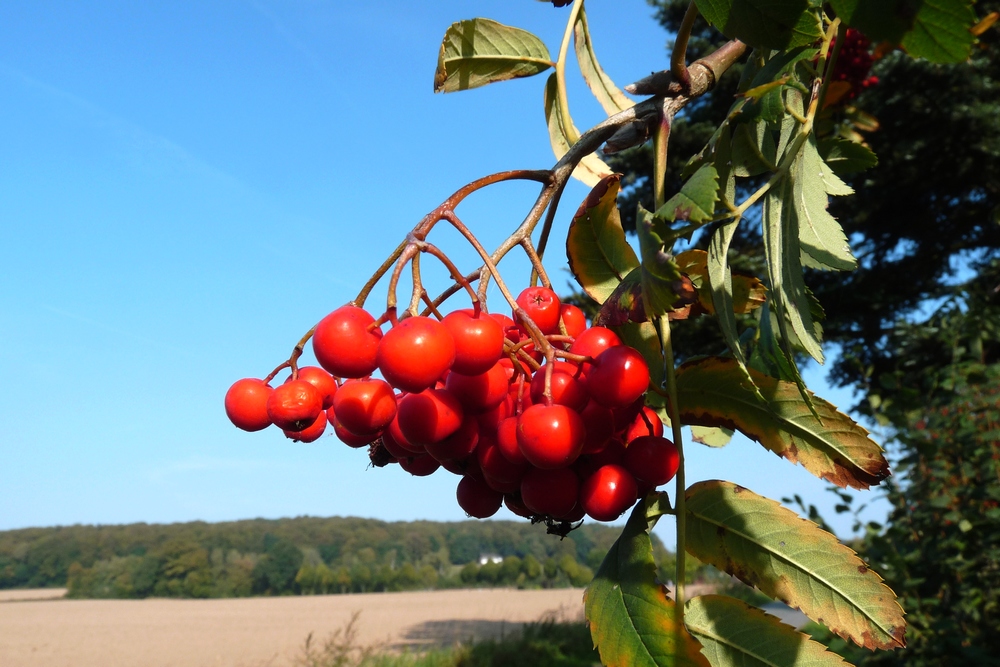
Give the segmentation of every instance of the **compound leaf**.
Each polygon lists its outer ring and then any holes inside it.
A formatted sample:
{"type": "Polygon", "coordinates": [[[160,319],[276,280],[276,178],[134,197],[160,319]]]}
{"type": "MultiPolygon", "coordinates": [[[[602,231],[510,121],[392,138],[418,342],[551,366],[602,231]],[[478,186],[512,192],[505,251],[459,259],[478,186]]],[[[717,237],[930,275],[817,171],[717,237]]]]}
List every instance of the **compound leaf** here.
{"type": "MultiPolygon", "coordinates": [[[[544,107],[551,145],[557,159],[562,158],[580,135],[579,130],[574,127],[565,127],[563,123],[563,115],[559,98],[556,74],[552,73],[548,78],[544,93],[544,107]]],[[[609,166],[594,154],[588,154],[582,159],[574,170],[573,176],[592,188],[599,183],[601,179],[613,173],[609,166]]]]}
{"type": "Polygon", "coordinates": [[[479,87],[494,82],[535,75],[554,65],[544,43],[530,32],[505,25],[489,19],[477,18],[454,23],[449,27],[441,44],[434,80],[434,92],[452,92],[479,87]]]}
{"type": "Polygon", "coordinates": [[[666,588],[658,582],[649,531],[646,500],[636,504],[623,531],[608,553],[584,594],[585,613],[595,645],[598,649],[602,664],[611,667],[710,667],[699,651],[700,646],[683,627],[674,623],[674,603],[667,595],[666,588]]]}
{"type": "Polygon", "coordinates": [[[848,667],[847,663],[839,656],[773,616],[740,600],[722,595],[703,595],[690,599],[685,606],[685,625],[703,646],[703,652],[714,667],[848,667]]]}
{"type": "Polygon", "coordinates": [[[577,58],[582,75],[591,91],[609,116],[629,108],[633,106],[633,102],[619,89],[601,67],[596,57],[591,38],[584,8],[581,7],[574,29],[574,42],[577,58]]]}
{"type": "Polygon", "coordinates": [[[811,411],[795,382],[782,381],[750,369],[748,376],[733,358],[706,357],[682,364],[677,373],[678,400],[682,423],[692,425],[721,426],[737,430],[779,456],[802,465],[812,474],[839,486],[865,489],[878,484],[889,475],[889,468],[880,446],[869,437],[868,431],[828,402],[808,393],[819,418],[811,411]]]}
{"type": "Polygon", "coordinates": [[[801,610],[812,619],[827,626],[831,631],[868,649],[904,647],[905,623],[894,593],[852,550],[838,541],[836,537],[771,500],[733,483],[712,480],[693,484],[686,492],[686,550],[697,558],[729,573],[769,595],[801,610]]]}
{"type": "Polygon", "coordinates": [[[805,0],[696,0],[697,7],[704,17],[728,37],[740,39],[751,46],[773,49],[786,49],[814,43],[823,35],[818,8],[812,2],[805,0]]]}
{"type": "Polygon", "coordinates": [[[586,293],[599,303],[603,304],[619,285],[628,273],[639,266],[638,258],[626,239],[617,205],[617,197],[620,187],[620,175],[613,174],[603,178],[595,185],[575,214],[569,228],[566,245],[570,270],[586,293]]]}
{"type": "Polygon", "coordinates": [[[793,183],[794,211],[797,221],[800,247],[806,264],[815,268],[830,268],[840,270],[854,270],[857,266],[857,261],[851,253],[846,236],[840,225],[827,210],[828,195],[845,195],[853,193],[853,189],[846,185],[824,162],[818,151],[814,141],[811,136],[805,143],[801,153],[794,165],[791,175],[793,183]]]}

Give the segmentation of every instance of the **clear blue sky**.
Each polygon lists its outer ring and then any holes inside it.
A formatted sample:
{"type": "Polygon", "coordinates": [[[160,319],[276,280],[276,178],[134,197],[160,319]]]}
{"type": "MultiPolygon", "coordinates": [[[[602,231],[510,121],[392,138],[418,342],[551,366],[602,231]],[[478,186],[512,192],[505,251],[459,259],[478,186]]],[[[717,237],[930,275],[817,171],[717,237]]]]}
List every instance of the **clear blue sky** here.
{"type": "MultiPolygon", "coordinates": [[[[249,435],[231,427],[222,410],[223,394],[234,379],[263,375],[286,357],[297,339],[324,314],[347,301],[418,219],[466,181],[498,170],[552,166],[541,108],[543,76],[448,96],[431,94],[439,41],[450,22],[478,15],[532,30],[556,53],[566,13],[539,2],[340,3],[236,0],[205,3],[13,2],[0,7],[0,370],[0,529],[75,523],[163,522],[313,515],[358,515],[388,519],[463,519],[453,497],[456,478],[442,471],[430,478],[412,478],[397,468],[369,471],[365,455],[329,437],[309,445],[291,443],[274,429],[249,435]]],[[[644,3],[593,2],[589,13],[596,46],[607,71],[621,86],[664,66],[666,37],[644,3]]],[[[797,493],[829,511],[834,501],[819,480],[743,439],[720,451],[689,444],[689,479],[726,478],[773,497],[797,493]]],[[[536,191],[535,186],[504,186],[471,201],[458,210],[491,247],[522,219],[536,191]]],[[[574,79],[570,104],[581,129],[601,120],[600,108],[574,79]]],[[[577,183],[565,195],[555,234],[557,240],[587,190],[577,183]]],[[[840,405],[850,405],[851,395],[824,389],[822,369],[809,371],[810,386],[840,405]]],[[[546,263],[558,286],[568,277],[558,241],[546,263]]],[[[444,231],[438,241],[467,269],[473,256],[444,231]]],[[[504,267],[513,286],[527,281],[526,265],[515,261],[504,267]]]]}

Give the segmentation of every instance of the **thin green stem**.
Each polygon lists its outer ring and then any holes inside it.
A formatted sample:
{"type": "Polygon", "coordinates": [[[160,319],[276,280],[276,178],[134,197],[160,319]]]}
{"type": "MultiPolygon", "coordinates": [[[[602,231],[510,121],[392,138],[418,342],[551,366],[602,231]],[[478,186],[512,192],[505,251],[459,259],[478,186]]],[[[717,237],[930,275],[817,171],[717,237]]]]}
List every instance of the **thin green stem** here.
{"type": "Polygon", "coordinates": [[[686,56],[688,41],[692,31],[695,20],[698,15],[698,10],[694,0],[691,0],[683,18],[675,39],[671,59],[671,73],[674,79],[687,89],[690,85],[691,79],[686,63],[686,56]]]}
{"type": "Polygon", "coordinates": [[[679,464],[675,480],[676,486],[674,507],[676,514],[676,561],[674,602],[675,600],[675,621],[678,628],[683,628],[683,620],[685,596],[686,519],[685,508],[685,465],[676,379],[669,317],[665,313],[660,319],[660,333],[665,361],[667,399],[673,439],[678,453],[679,464]]]}
{"type": "Polygon", "coordinates": [[[666,202],[665,189],[665,178],[667,167],[668,147],[672,118],[669,114],[663,112],[654,139],[654,171],[653,175],[654,195],[654,211],[659,209],[666,202]]]}

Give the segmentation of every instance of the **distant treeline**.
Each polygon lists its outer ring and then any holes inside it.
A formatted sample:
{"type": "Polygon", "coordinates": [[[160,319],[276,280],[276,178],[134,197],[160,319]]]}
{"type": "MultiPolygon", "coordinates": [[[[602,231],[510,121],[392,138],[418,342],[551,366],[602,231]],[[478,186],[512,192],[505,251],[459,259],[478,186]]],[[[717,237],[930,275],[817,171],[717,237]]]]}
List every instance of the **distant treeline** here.
{"type": "MultiPolygon", "coordinates": [[[[551,587],[586,585],[621,530],[601,525],[584,525],[564,539],[546,534],[544,526],[512,521],[423,522],[386,522],[368,519],[301,517],[275,520],[258,519],[220,523],[145,524],[35,528],[0,532],[0,589],[67,586],[71,597],[134,598],[153,596],[206,598],[266,595],[364,592],[483,586],[551,587]]],[[[653,537],[658,562],[666,555],[663,545],[653,537]]]]}

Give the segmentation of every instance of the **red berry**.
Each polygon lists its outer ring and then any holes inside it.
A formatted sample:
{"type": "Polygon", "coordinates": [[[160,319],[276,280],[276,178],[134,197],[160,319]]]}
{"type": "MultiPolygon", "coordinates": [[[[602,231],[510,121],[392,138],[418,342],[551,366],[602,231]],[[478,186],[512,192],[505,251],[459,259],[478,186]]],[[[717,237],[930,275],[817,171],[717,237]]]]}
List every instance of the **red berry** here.
{"type": "Polygon", "coordinates": [[[464,413],[458,400],[446,389],[430,389],[419,393],[409,394],[400,400],[398,410],[398,426],[406,442],[418,446],[424,446],[429,443],[440,442],[457,431],[463,423],[464,413]]]}
{"type": "Polygon", "coordinates": [[[449,369],[455,358],[455,344],[447,328],[439,322],[428,317],[416,316],[401,320],[385,334],[378,348],[377,357],[378,367],[387,381],[395,387],[415,394],[433,386],[438,379],[449,369]]]}
{"type": "Polygon", "coordinates": [[[329,408],[326,413],[328,422],[332,425],[336,437],[342,442],[352,448],[359,448],[368,446],[375,438],[370,435],[357,435],[352,433],[342,426],[336,418],[334,408],[329,408]]]}
{"type": "Polygon", "coordinates": [[[454,370],[447,375],[445,386],[461,403],[466,410],[473,413],[487,412],[496,408],[504,401],[507,396],[509,385],[504,367],[497,362],[485,372],[474,375],[466,375],[454,370]]]}
{"type": "Polygon", "coordinates": [[[273,389],[261,380],[253,378],[245,378],[235,382],[228,390],[225,397],[225,409],[228,417],[234,425],[243,430],[252,432],[261,430],[272,424],[267,412],[267,403],[273,389]]]}
{"type": "Polygon", "coordinates": [[[620,338],[612,330],[598,326],[587,329],[576,337],[569,350],[571,353],[584,356],[595,357],[606,350],[612,347],[622,345],[620,338]]]}
{"type": "Polygon", "coordinates": [[[613,414],[611,410],[591,400],[580,414],[582,420],[584,424],[586,434],[582,451],[588,454],[598,452],[605,448],[613,436],[614,432],[613,425],[613,414]]]}
{"type": "Polygon", "coordinates": [[[376,367],[376,355],[382,335],[381,329],[373,326],[375,319],[365,310],[349,305],[345,305],[329,314],[317,324],[312,339],[314,353],[320,365],[335,376],[347,378],[360,378],[371,374],[376,367]]]}
{"type": "MultiPolygon", "coordinates": [[[[542,286],[527,287],[516,299],[516,303],[544,334],[559,334],[559,328],[560,308],[561,304],[558,295],[550,289],[542,286]]],[[[518,320],[516,311],[514,319],[518,320]]]]}
{"type": "Polygon", "coordinates": [[[463,477],[459,482],[456,493],[459,506],[470,516],[477,518],[487,518],[495,514],[499,509],[503,501],[503,495],[491,489],[481,481],[470,477],[463,477]]]}
{"type": "Polygon", "coordinates": [[[636,502],[638,490],[634,477],[622,466],[612,464],[603,466],[585,480],[580,489],[579,501],[586,514],[599,521],[613,521],[636,502]]]}
{"type": "Polygon", "coordinates": [[[453,371],[470,376],[484,373],[494,366],[503,354],[504,331],[498,322],[484,313],[474,316],[469,311],[455,311],[444,317],[441,323],[448,329],[455,343],[455,358],[451,367],[453,371]]]}
{"type": "Polygon", "coordinates": [[[568,335],[575,338],[581,334],[587,327],[587,321],[584,312],[576,306],[569,304],[562,304],[560,310],[561,319],[568,335]]]}
{"type": "Polygon", "coordinates": [[[521,497],[525,505],[535,513],[557,517],[568,514],[572,511],[577,502],[579,490],[579,480],[573,470],[568,468],[562,468],[551,470],[545,470],[534,468],[527,472],[521,482],[521,497]]]}
{"type": "Polygon", "coordinates": [[[313,385],[303,380],[295,380],[278,386],[271,394],[267,401],[267,412],[273,424],[284,430],[300,431],[313,423],[322,409],[323,398],[319,390],[313,385]]]}
{"type": "Polygon", "coordinates": [[[587,389],[593,399],[600,404],[613,408],[627,406],[640,398],[649,386],[649,370],[645,360],[637,350],[628,346],[615,346],[604,351],[595,358],[592,367],[587,373],[587,389]]]}
{"type": "Polygon", "coordinates": [[[305,428],[298,431],[284,430],[283,432],[286,437],[295,441],[306,443],[313,442],[323,435],[327,424],[327,418],[326,413],[321,411],[313,423],[305,428]]]}
{"type": "MultiPolygon", "coordinates": [[[[323,397],[323,410],[327,409],[333,405],[334,397],[338,388],[336,381],[327,371],[319,367],[313,366],[307,366],[298,368],[297,379],[306,381],[315,386],[320,392],[323,397]]],[[[286,382],[292,380],[290,375],[286,382]]]]}
{"type": "Polygon", "coordinates": [[[430,442],[425,445],[427,453],[440,462],[465,458],[474,452],[479,440],[479,424],[474,416],[466,416],[458,430],[449,436],[438,442],[430,442]]]}
{"type": "Polygon", "coordinates": [[[626,444],[638,437],[643,436],[651,435],[659,437],[663,435],[664,429],[664,425],[662,421],[655,411],[647,406],[643,406],[640,412],[634,419],[627,429],[622,439],[626,444]]]}
{"type": "Polygon", "coordinates": [[[532,405],[518,417],[517,436],[519,446],[526,459],[538,468],[548,469],[563,468],[573,463],[581,452],[586,435],[583,422],[579,414],[563,405],[532,405]]]}
{"type": "Polygon", "coordinates": [[[523,502],[519,491],[515,493],[505,493],[503,497],[503,502],[507,509],[516,515],[526,518],[532,518],[532,512],[523,502]]]}
{"type": "Polygon", "coordinates": [[[389,425],[397,412],[397,404],[393,390],[385,381],[379,379],[347,380],[336,394],[333,405],[337,420],[348,430],[357,435],[372,435],[372,439],[389,425]]]}
{"type": "Polygon", "coordinates": [[[521,451],[517,441],[517,417],[510,417],[500,422],[496,430],[496,436],[497,444],[502,455],[509,461],[518,465],[525,465],[527,461],[521,451]]]}
{"type": "Polygon", "coordinates": [[[524,461],[519,463],[508,460],[501,451],[495,437],[488,434],[481,434],[476,451],[476,456],[480,469],[485,477],[500,483],[518,485],[528,467],[528,463],[524,461]]]}
{"type": "Polygon", "coordinates": [[[645,482],[655,487],[666,483],[673,478],[679,468],[679,457],[677,449],[673,442],[665,438],[652,435],[645,435],[632,440],[627,446],[624,456],[624,465],[638,481],[645,482]]]}
{"type": "Polygon", "coordinates": [[[440,463],[427,454],[423,455],[415,455],[398,459],[398,463],[402,469],[414,476],[426,476],[430,475],[440,467],[440,463]]]}
{"type": "MultiPolygon", "coordinates": [[[[551,397],[553,403],[566,406],[576,411],[582,410],[590,400],[585,384],[581,381],[582,375],[578,366],[564,361],[556,361],[553,366],[551,378],[551,397]]],[[[549,365],[545,364],[537,371],[532,378],[530,394],[533,403],[538,404],[544,402],[544,394],[546,370],[549,365]]]]}

